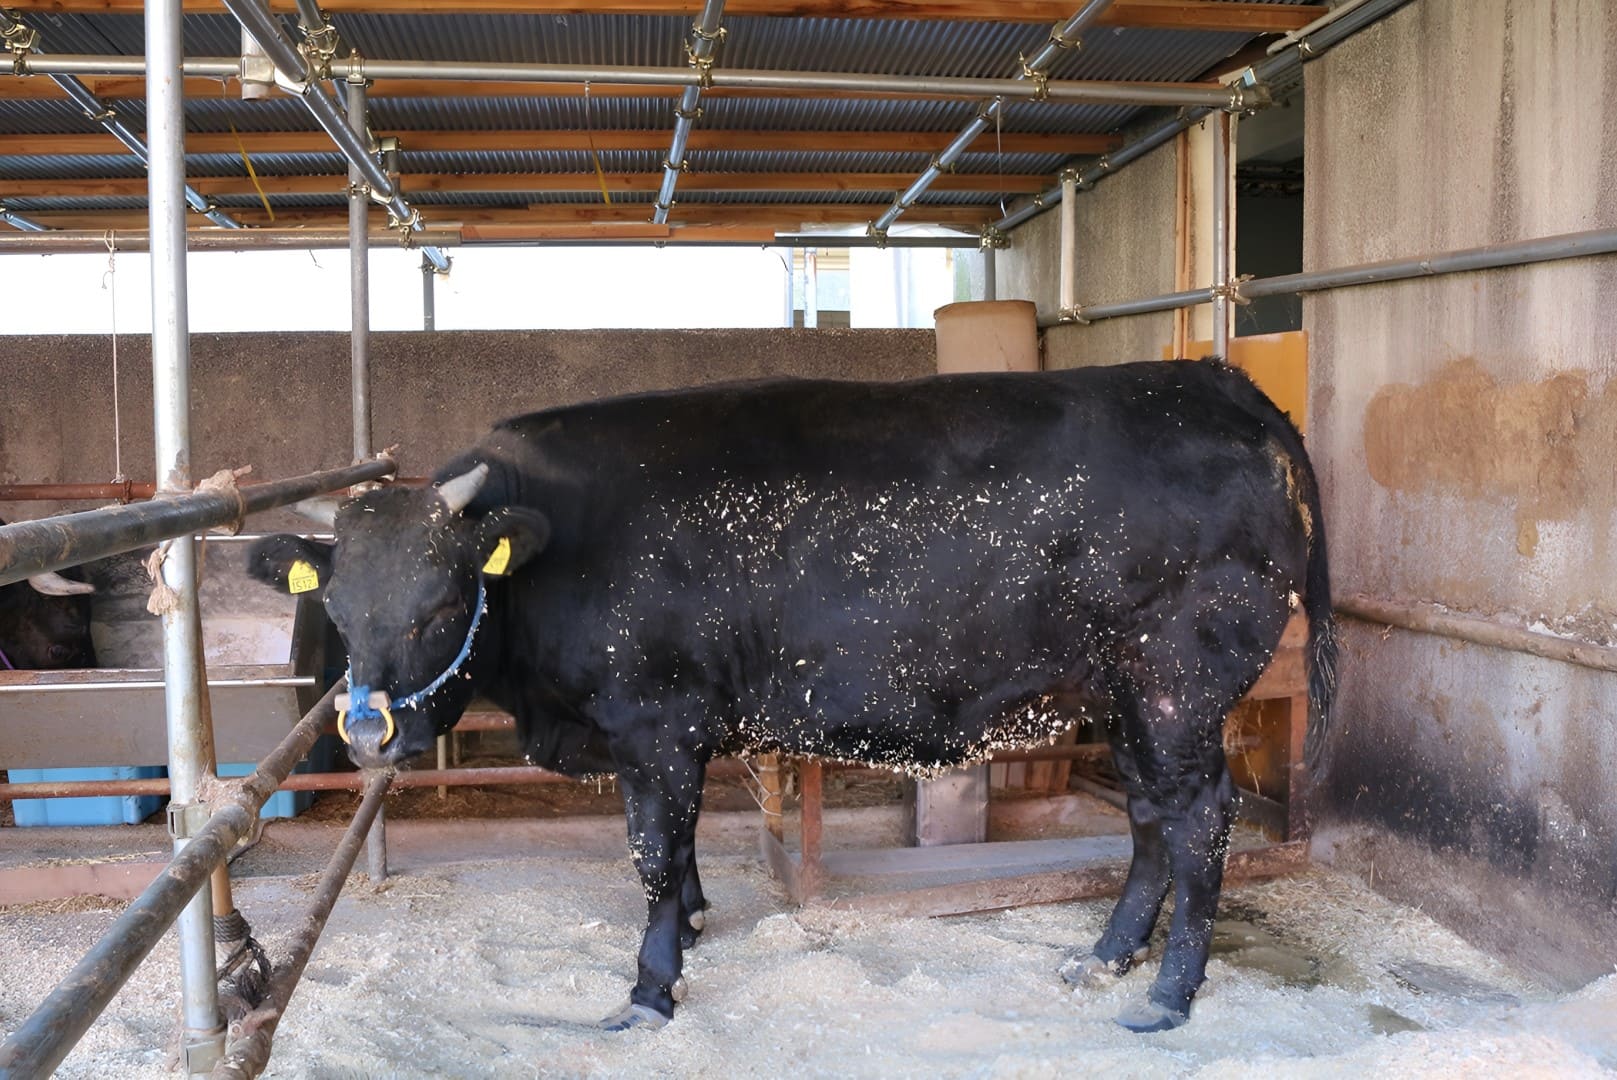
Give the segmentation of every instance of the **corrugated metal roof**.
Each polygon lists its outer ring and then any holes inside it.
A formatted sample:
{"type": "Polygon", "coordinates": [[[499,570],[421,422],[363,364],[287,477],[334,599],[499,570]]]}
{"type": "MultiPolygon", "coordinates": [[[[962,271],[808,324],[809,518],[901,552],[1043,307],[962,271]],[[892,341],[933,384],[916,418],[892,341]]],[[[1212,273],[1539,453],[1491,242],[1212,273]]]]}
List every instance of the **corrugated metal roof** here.
{"type": "MultiPolygon", "coordinates": [[[[920,20],[730,16],[719,67],[1004,78],[1019,71],[1019,56],[1043,44],[1051,28],[1044,24],[920,20]]],[[[640,66],[682,66],[690,21],[683,16],[457,14],[446,1],[444,14],[338,14],[335,20],[345,39],[371,57],[640,66]]],[[[651,131],[667,136],[674,122],[674,102],[669,96],[482,96],[374,97],[369,105],[374,130],[404,135],[406,173],[465,174],[589,173],[594,167],[586,152],[489,149],[457,152],[408,150],[410,131],[651,131]]],[[[718,131],[957,132],[976,114],[978,102],[953,100],[724,96],[707,95],[698,127],[718,131]]],[[[1051,71],[1052,78],[1169,81],[1193,80],[1249,42],[1251,34],[1105,27],[1087,33],[1083,50],[1060,52],[1051,71]]],[[[0,199],[19,210],[139,209],[145,199],[123,196],[7,198],[4,182],[140,178],[145,170],[131,155],[111,153],[0,155],[0,199]]],[[[822,151],[692,151],[689,164],[696,173],[889,173],[899,178],[920,173],[932,158],[930,152],[822,151]]],[[[144,49],[143,20],[139,15],[80,15],[38,11],[25,14],[47,52],[137,55],[144,49]]],[[[317,130],[301,102],[285,97],[245,102],[223,94],[187,100],[187,125],[193,132],[284,132],[317,130]]],[[[998,128],[1006,134],[1113,133],[1141,117],[1142,108],[1016,101],[1003,108],[998,128]]],[[[0,135],[72,134],[99,130],[71,101],[0,99],[0,135]]],[[[878,214],[894,192],[793,191],[709,192],[680,190],[680,204],[867,204],[878,214]]],[[[411,196],[424,206],[445,208],[600,203],[598,193],[422,191],[411,196]]],[[[1055,175],[1066,159],[1054,153],[997,153],[992,130],[957,165],[958,172],[988,177],[1001,173],[1055,175]]],[[[183,25],[188,56],[236,55],[240,30],[227,15],[189,15],[183,25]]],[[[269,153],[258,150],[251,159],[261,176],[330,175],[334,181],[345,165],[337,153],[269,153]]],[[[658,174],[666,150],[601,151],[601,167],[611,173],[658,174]]],[[[198,178],[244,176],[238,154],[212,152],[190,156],[187,170],[198,178]]],[[[927,192],[921,205],[992,207],[1003,198],[992,191],[927,192]]],[[[334,192],[271,196],[277,207],[341,207],[343,198],[334,192]]],[[[119,115],[136,131],[145,126],[143,101],[118,101],[119,115]]],[[[653,201],[650,191],[614,196],[614,202],[641,206],[653,201]]],[[[221,206],[257,207],[257,195],[220,197],[221,206]]]]}

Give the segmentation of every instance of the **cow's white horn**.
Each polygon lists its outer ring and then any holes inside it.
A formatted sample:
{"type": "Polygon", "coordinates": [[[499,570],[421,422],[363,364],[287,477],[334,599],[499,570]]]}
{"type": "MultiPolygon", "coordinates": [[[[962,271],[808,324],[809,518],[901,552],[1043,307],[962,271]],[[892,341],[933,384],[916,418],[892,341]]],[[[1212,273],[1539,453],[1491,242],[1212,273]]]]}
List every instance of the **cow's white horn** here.
{"type": "Polygon", "coordinates": [[[446,481],[437,487],[438,495],[452,513],[460,513],[473,499],[486,481],[489,473],[489,466],[484,463],[476,466],[468,472],[446,481]]]}
{"type": "Polygon", "coordinates": [[[301,500],[291,505],[291,509],[299,515],[317,523],[329,527],[334,526],[336,514],[342,500],[329,497],[315,497],[301,500]]]}
{"type": "Polygon", "coordinates": [[[45,595],[60,596],[89,594],[95,592],[95,585],[85,582],[76,582],[53,572],[31,575],[28,579],[30,585],[37,591],[45,595]]]}

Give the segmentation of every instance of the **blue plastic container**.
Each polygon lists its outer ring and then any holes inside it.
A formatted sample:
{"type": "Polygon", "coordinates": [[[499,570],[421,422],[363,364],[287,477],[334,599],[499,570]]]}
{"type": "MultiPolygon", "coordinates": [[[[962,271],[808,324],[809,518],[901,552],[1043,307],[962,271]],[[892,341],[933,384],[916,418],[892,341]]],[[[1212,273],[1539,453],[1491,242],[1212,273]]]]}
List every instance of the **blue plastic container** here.
{"type": "MultiPolygon", "coordinates": [[[[14,803],[15,824],[21,827],[137,824],[158,811],[166,801],[165,796],[96,796],[41,799],[18,799],[14,803]]],[[[81,768],[9,769],[10,780],[16,783],[160,778],[167,774],[164,767],[88,767],[81,768]]]]}
{"type": "MultiPolygon", "coordinates": [[[[293,818],[312,805],[315,793],[300,791],[278,791],[269,798],[260,811],[261,818],[293,818]]],[[[294,768],[293,772],[330,771],[334,763],[337,741],[334,736],[324,735],[317,740],[307,757],[294,768]]],[[[217,772],[220,777],[230,778],[249,775],[256,767],[256,763],[220,763],[217,772]]]]}

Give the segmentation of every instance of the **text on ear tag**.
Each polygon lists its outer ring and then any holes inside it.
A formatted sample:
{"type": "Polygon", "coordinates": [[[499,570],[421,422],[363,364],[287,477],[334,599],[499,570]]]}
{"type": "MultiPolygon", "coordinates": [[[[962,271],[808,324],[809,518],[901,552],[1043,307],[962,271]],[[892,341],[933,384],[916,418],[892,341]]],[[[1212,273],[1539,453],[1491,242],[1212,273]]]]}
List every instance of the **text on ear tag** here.
{"type": "Polygon", "coordinates": [[[511,557],[511,545],[508,537],[501,536],[483,567],[483,573],[499,576],[507,573],[511,557]]]}
{"type": "Polygon", "coordinates": [[[320,584],[318,574],[312,564],[305,560],[300,559],[293,562],[290,568],[287,581],[289,594],[297,594],[312,591],[318,588],[320,584]]]}

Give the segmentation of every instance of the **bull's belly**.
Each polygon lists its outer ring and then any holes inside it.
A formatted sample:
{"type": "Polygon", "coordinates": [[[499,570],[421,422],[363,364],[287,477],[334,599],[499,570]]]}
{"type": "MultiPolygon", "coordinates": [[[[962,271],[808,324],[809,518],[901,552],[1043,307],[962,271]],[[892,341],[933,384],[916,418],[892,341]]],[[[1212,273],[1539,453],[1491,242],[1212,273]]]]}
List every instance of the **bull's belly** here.
{"type": "Polygon", "coordinates": [[[1031,690],[1020,688],[969,698],[942,708],[903,703],[851,711],[845,714],[787,715],[765,708],[759,717],[741,722],[738,740],[745,749],[763,752],[785,752],[873,766],[920,776],[983,760],[995,751],[1051,743],[1089,711],[1085,697],[1065,681],[1031,690]]]}

